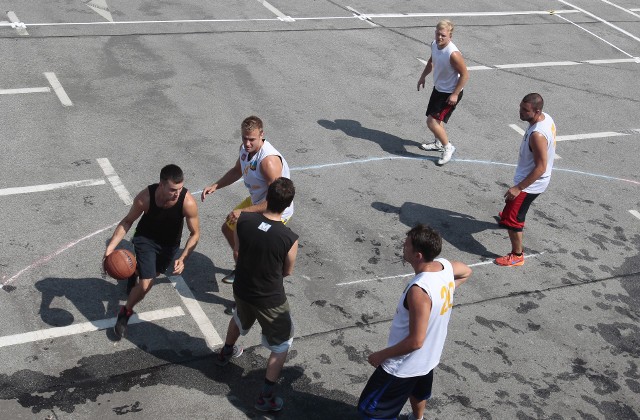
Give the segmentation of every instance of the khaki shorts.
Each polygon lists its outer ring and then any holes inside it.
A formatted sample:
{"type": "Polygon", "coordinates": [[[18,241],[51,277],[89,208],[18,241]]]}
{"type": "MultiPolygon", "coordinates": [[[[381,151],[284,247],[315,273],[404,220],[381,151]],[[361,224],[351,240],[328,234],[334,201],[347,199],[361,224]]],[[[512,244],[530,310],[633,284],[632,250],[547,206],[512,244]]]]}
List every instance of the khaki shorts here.
{"type": "Polygon", "coordinates": [[[288,301],[286,301],[281,305],[271,308],[260,308],[239,298],[234,294],[236,306],[233,312],[234,319],[239,328],[242,336],[246,335],[255,322],[257,320],[262,329],[263,345],[276,353],[287,351],[291,344],[294,331],[288,301]]]}
{"type": "MultiPolygon", "coordinates": [[[[234,206],[234,210],[243,209],[249,207],[253,205],[251,198],[252,197],[248,197],[245,199],[239,204],[235,207],[234,206]]],[[[225,221],[226,225],[233,231],[237,230],[236,229],[236,223],[225,221]]],[[[287,219],[282,219],[282,223],[286,225],[290,218],[285,218],[287,219]]]]}

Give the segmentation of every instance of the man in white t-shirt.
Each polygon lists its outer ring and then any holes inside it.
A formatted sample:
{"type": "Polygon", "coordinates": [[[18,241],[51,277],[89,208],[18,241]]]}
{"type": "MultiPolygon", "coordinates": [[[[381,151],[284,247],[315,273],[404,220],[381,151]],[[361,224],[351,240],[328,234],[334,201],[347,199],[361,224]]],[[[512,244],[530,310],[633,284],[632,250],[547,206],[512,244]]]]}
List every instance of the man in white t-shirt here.
{"type": "Polygon", "coordinates": [[[514,185],[504,194],[505,204],[503,211],[499,213],[500,219],[499,224],[508,229],[509,236],[512,248],[511,252],[505,256],[496,259],[495,263],[502,266],[520,266],[524,264],[523,241],[523,231],[526,215],[531,204],[549,185],[555,155],[556,139],[556,128],[553,118],[542,111],[544,103],[543,99],[538,93],[530,93],[524,97],[520,105],[520,119],[530,124],[524,135],[520,147],[518,161],[514,177],[514,185]]]}
{"type": "Polygon", "coordinates": [[[465,62],[461,53],[452,41],[454,26],[451,21],[446,19],[438,22],[435,33],[435,39],[431,44],[431,55],[418,81],[418,91],[425,86],[426,77],[433,69],[434,85],[426,112],[428,127],[435,137],[435,142],[422,144],[419,148],[429,151],[439,151],[443,153],[438,161],[438,165],[444,165],[451,159],[456,148],[449,142],[445,127],[451,114],[463,96],[463,89],[469,78],[465,62]]]}
{"type": "Polygon", "coordinates": [[[416,275],[406,285],[399,301],[390,330],[387,347],[369,355],[368,362],[376,368],[362,392],[358,404],[358,411],[363,419],[396,419],[409,398],[413,413],[402,416],[407,419],[422,419],[426,405],[426,400],[430,398],[434,369],[439,363],[447,333],[447,328],[453,304],[454,291],[471,276],[472,270],[463,263],[436,257],[440,254],[442,243],[440,234],[429,227],[420,224],[408,231],[403,250],[403,259],[412,266],[416,275]]]}
{"type": "MultiPolygon", "coordinates": [[[[290,179],[290,172],[288,164],[282,155],[264,138],[263,123],[261,119],[256,116],[249,116],[241,123],[242,144],[239,150],[239,156],[235,165],[224,174],[220,179],[203,190],[201,196],[201,201],[205,200],[206,196],[213,193],[217,190],[232,184],[242,178],[250,195],[233,209],[228,215],[221,229],[231,248],[234,249],[234,234],[238,218],[242,212],[250,212],[263,213],[267,210],[266,196],[269,185],[279,178],[284,177],[290,179]]],[[[293,214],[294,206],[292,202],[282,214],[282,220],[285,224],[293,214]]],[[[225,283],[232,284],[235,278],[235,269],[221,280],[225,283]]],[[[237,254],[234,250],[234,261],[237,261],[237,254]]]]}

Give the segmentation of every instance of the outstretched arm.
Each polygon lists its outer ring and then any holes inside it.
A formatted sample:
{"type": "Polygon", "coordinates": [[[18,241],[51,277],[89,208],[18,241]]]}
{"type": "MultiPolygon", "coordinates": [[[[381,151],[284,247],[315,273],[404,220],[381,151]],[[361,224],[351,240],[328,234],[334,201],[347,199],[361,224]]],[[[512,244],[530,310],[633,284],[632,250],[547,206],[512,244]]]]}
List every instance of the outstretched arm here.
{"type": "Polygon", "coordinates": [[[214,183],[203,189],[201,196],[201,201],[204,201],[207,195],[214,193],[218,189],[220,189],[232,184],[238,180],[242,177],[242,173],[240,164],[240,160],[238,159],[235,165],[222,176],[219,180],[214,183]]]}

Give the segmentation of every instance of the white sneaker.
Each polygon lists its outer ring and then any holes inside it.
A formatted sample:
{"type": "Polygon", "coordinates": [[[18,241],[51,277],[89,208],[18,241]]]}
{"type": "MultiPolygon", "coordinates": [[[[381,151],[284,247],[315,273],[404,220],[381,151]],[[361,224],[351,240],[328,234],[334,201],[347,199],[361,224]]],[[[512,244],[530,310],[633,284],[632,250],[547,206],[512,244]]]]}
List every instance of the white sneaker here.
{"type": "Polygon", "coordinates": [[[439,165],[443,165],[450,161],[456,149],[450,142],[449,144],[443,148],[443,149],[441,158],[438,160],[437,164],[439,165]]]}
{"type": "Polygon", "coordinates": [[[441,142],[437,139],[432,143],[425,143],[420,145],[420,149],[427,151],[441,151],[443,150],[443,146],[441,142]]]}

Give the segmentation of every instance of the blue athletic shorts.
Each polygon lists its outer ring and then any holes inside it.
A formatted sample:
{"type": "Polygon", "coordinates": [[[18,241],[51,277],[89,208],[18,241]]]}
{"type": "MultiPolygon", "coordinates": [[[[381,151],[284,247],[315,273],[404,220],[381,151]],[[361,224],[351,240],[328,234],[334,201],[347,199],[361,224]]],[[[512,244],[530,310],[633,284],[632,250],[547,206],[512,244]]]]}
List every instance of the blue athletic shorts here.
{"type": "Polygon", "coordinates": [[[142,236],[134,236],[133,241],[137,263],[137,268],[140,279],[153,279],[159,274],[164,273],[174,259],[178,246],[161,246],[152,240],[142,236]]]}

